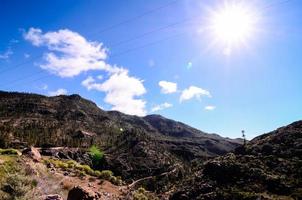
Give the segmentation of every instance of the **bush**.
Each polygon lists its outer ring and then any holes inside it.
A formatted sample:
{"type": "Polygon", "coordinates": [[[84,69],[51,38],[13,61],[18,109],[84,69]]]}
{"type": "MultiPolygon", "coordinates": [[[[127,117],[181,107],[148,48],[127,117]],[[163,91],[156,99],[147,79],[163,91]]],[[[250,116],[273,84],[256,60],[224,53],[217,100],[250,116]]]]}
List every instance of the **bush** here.
{"type": "Polygon", "coordinates": [[[101,172],[99,170],[95,170],[97,171],[94,171],[94,176],[99,177],[101,176],[101,172]]]}
{"type": "Polygon", "coordinates": [[[0,149],[0,155],[18,155],[18,150],[14,149],[0,149]]]}
{"type": "Polygon", "coordinates": [[[101,178],[108,180],[113,176],[113,172],[109,170],[105,170],[101,171],[100,179],[101,178]]]}
{"type": "Polygon", "coordinates": [[[144,188],[140,187],[137,191],[134,192],[133,199],[136,200],[148,200],[148,197],[146,195],[146,190],[144,188]]]}
{"type": "Polygon", "coordinates": [[[6,183],[3,187],[2,190],[7,193],[13,198],[11,199],[16,199],[25,196],[30,189],[34,186],[33,182],[30,179],[23,175],[18,174],[14,174],[7,177],[9,178],[6,179],[6,183]]]}
{"type": "Polygon", "coordinates": [[[104,157],[104,152],[100,150],[97,146],[94,145],[89,148],[89,153],[92,159],[93,168],[96,169],[100,169],[100,165],[102,164],[104,157]]]}
{"type": "Polygon", "coordinates": [[[98,178],[107,180],[116,185],[122,185],[123,182],[122,181],[121,177],[118,176],[118,177],[113,176],[113,172],[109,170],[102,170],[104,171],[95,170],[91,169],[91,167],[87,165],[83,165],[79,164],[75,161],[71,160],[65,162],[60,160],[48,159],[47,161],[45,158],[44,162],[46,165],[51,164],[53,164],[55,167],[60,168],[64,170],[70,170],[68,171],[74,170],[78,176],[83,177],[87,175],[89,175],[94,177],[98,177],[98,178]]]}
{"type": "Polygon", "coordinates": [[[69,168],[74,168],[77,164],[77,162],[73,160],[69,160],[65,163],[67,164],[69,168]]]}

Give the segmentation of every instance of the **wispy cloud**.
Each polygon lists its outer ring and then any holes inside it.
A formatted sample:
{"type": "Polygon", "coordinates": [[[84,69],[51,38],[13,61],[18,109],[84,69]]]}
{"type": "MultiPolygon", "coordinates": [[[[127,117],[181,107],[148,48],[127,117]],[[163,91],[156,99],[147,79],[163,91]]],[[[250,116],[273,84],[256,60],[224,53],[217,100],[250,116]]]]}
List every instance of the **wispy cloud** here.
{"type": "Polygon", "coordinates": [[[210,92],[204,89],[194,86],[191,86],[188,88],[183,90],[180,97],[180,102],[181,102],[192,99],[193,98],[195,98],[200,99],[202,96],[211,97],[211,96],[210,92]]]}
{"type": "Polygon", "coordinates": [[[100,91],[107,93],[106,94],[104,101],[112,106],[112,110],[117,110],[123,112],[127,114],[142,116],[146,115],[146,109],[145,111],[146,101],[142,99],[141,100],[141,96],[145,94],[146,90],[143,84],[143,81],[135,77],[129,76],[127,69],[117,73],[112,74],[107,80],[102,83],[97,83],[95,79],[91,76],[86,79],[81,84],[89,90],[93,90],[92,89],[100,91]]]}
{"type": "Polygon", "coordinates": [[[48,85],[47,84],[43,84],[41,87],[42,90],[47,90],[48,89],[48,85]]]}
{"type": "Polygon", "coordinates": [[[149,67],[154,67],[155,65],[155,61],[153,59],[149,59],[148,63],[149,67]]]}
{"type": "Polygon", "coordinates": [[[29,57],[30,59],[30,54],[26,53],[24,53],[24,58],[28,59],[29,57]]]}
{"type": "Polygon", "coordinates": [[[72,77],[78,75],[83,72],[91,70],[104,70],[110,72],[115,72],[121,69],[110,65],[105,62],[105,60],[107,57],[107,50],[102,43],[89,41],[79,34],[67,29],[63,29],[56,31],[51,32],[43,33],[41,29],[31,28],[24,34],[24,38],[29,41],[35,46],[39,47],[46,46],[48,50],[44,55],[44,59],[45,63],[41,64],[40,67],[49,71],[61,77],[72,77]]]}
{"type": "Polygon", "coordinates": [[[204,109],[210,111],[216,109],[216,106],[208,105],[209,106],[205,106],[204,109]]]}
{"type": "Polygon", "coordinates": [[[177,92],[177,83],[165,81],[159,81],[158,85],[161,87],[161,92],[164,94],[169,94],[177,92]]]}
{"type": "Polygon", "coordinates": [[[162,110],[168,108],[172,107],[173,105],[169,103],[166,102],[158,105],[155,105],[155,106],[151,108],[151,112],[154,112],[162,110]]]}
{"type": "Polygon", "coordinates": [[[51,91],[47,93],[51,96],[66,95],[67,94],[67,90],[62,88],[59,89],[55,91],[51,91]]]}
{"type": "Polygon", "coordinates": [[[13,56],[13,52],[10,47],[5,51],[6,52],[0,53],[0,59],[4,60],[8,60],[9,59],[12,54],[13,56]]]}
{"type": "Polygon", "coordinates": [[[193,64],[192,62],[188,62],[186,67],[188,70],[192,68],[193,64]]]}

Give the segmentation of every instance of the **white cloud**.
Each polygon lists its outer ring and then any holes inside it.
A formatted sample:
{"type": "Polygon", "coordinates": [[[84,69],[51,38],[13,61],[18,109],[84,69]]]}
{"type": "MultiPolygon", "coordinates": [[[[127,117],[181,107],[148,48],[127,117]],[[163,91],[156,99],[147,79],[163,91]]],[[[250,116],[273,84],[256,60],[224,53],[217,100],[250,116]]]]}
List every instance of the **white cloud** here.
{"type": "Polygon", "coordinates": [[[24,56],[24,58],[28,59],[29,57],[30,59],[30,54],[25,53],[24,56]]]}
{"type": "Polygon", "coordinates": [[[103,76],[102,75],[98,75],[97,77],[99,80],[103,80],[103,76]]]}
{"type": "Polygon", "coordinates": [[[91,76],[88,77],[84,80],[83,80],[81,84],[89,90],[95,89],[96,90],[102,91],[102,88],[100,83],[96,83],[94,78],[91,76]]]}
{"type": "Polygon", "coordinates": [[[173,105],[169,103],[165,102],[165,103],[157,105],[153,107],[152,106],[151,112],[154,112],[162,110],[168,108],[172,107],[173,105]]]}
{"type": "Polygon", "coordinates": [[[216,107],[214,106],[208,105],[207,107],[206,105],[204,109],[210,111],[216,109],[216,107]]]}
{"type": "Polygon", "coordinates": [[[6,60],[10,58],[9,57],[13,54],[13,52],[9,47],[5,52],[0,54],[0,59],[6,60]]]}
{"type": "Polygon", "coordinates": [[[149,67],[151,67],[155,66],[155,61],[153,59],[149,59],[148,63],[149,67]]]}
{"type": "Polygon", "coordinates": [[[97,83],[93,77],[89,77],[83,81],[82,80],[82,85],[86,87],[89,90],[95,89],[96,90],[105,92],[106,94],[104,101],[107,103],[112,105],[112,110],[117,110],[123,112],[127,114],[142,116],[146,115],[145,107],[146,103],[143,99],[136,98],[141,96],[147,92],[143,84],[143,81],[135,77],[128,76],[128,70],[124,70],[113,74],[107,80],[102,83],[97,83]]]}
{"type": "Polygon", "coordinates": [[[177,83],[165,81],[159,81],[158,85],[161,87],[161,92],[165,94],[168,94],[177,92],[177,83]]]}
{"type": "Polygon", "coordinates": [[[189,99],[195,98],[199,99],[203,96],[211,97],[211,96],[210,92],[201,88],[194,86],[190,86],[190,87],[182,91],[180,98],[180,102],[182,102],[186,100],[191,100],[189,99]]]}
{"type": "Polygon", "coordinates": [[[193,64],[192,62],[188,62],[187,67],[188,70],[192,68],[193,64]]]}
{"type": "Polygon", "coordinates": [[[41,64],[40,67],[49,71],[61,77],[72,77],[78,75],[83,72],[91,70],[104,70],[112,73],[117,72],[121,69],[114,66],[111,66],[104,61],[107,57],[107,49],[103,47],[103,43],[89,41],[79,34],[67,29],[63,29],[56,31],[51,32],[43,33],[41,29],[31,28],[24,34],[24,38],[29,41],[36,47],[47,46],[48,52],[44,54],[45,63],[41,64]]]}
{"type": "Polygon", "coordinates": [[[47,90],[48,89],[48,85],[47,84],[43,84],[41,87],[42,90],[47,90]]]}
{"type": "MultiPolygon", "coordinates": [[[[117,66],[107,64],[105,61],[107,57],[107,49],[103,47],[103,43],[89,41],[79,34],[67,29],[63,29],[56,31],[43,33],[41,29],[31,28],[24,34],[25,40],[30,41],[35,47],[46,47],[47,51],[44,55],[44,63],[40,64],[40,67],[49,71],[61,77],[72,77],[91,70],[102,70],[110,77],[102,83],[96,82],[104,79],[102,75],[99,76],[95,79],[91,76],[82,81],[82,85],[89,90],[97,90],[106,93],[104,101],[107,103],[112,105],[112,109],[120,111],[128,114],[141,115],[146,115],[145,106],[146,102],[140,98],[146,91],[142,80],[128,75],[128,70],[117,66]]],[[[57,94],[57,91],[49,93],[52,95],[57,94]]]]}
{"type": "Polygon", "coordinates": [[[67,94],[67,90],[62,88],[59,89],[55,91],[50,91],[49,94],[51,96],[66,95],[67,94]]]}

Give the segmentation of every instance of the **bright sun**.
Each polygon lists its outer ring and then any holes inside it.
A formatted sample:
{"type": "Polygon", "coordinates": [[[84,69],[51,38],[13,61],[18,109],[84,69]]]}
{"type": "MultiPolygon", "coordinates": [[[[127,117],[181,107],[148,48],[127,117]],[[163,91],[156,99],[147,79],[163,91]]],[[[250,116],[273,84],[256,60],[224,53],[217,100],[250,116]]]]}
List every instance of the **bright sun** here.
{"type": "Polygon", "coordinates": [[[221,8],[216,10],[212,10],[210,18],[210,25],[209,25],[216,42],[218,42],[224,46],[224,50],[226,54],[229,54],[233,47],[244,44],[249,40],[255,31],[257,18],[256,13],[252,11],[252,9],[245,5],[239,4],[226,4],[221,8]]]}

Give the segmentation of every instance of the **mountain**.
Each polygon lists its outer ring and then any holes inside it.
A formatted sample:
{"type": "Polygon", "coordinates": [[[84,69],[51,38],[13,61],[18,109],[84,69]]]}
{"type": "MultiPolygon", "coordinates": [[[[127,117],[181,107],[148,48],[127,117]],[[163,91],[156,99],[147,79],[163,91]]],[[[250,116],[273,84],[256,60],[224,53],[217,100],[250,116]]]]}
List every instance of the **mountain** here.
{"type": "Polygon", "coordinates": [[[105,151],[106,159],[105,167],[112,169],[117,174],[122,176],[127,180],[153,175],[157,175],[173,169],[177,166],[180,171],[191,164],[191,161],[198,159],[205,160],[216,156],[225,154],[233,150],[240,145],[240,141],[221,137],[215,134],[208,134],[184,124],[173,120],[167,119],[159,115],[150,115],[142,117],[127,115],[117,111],[105,111],[99,108],[96,104],[77,95],[48,97],[43,95],[12,92],[6,92],[2,91],[0,94],[0,148],[6,148],[10,147],[21,148],[29,146],[33,146],[46,148],[55,147],[80,147],[80,149],[85,149],[95,144],[105,151]]]}
{"type": "Polygon", "coordinates": [[[243,146],[237,148],[234,153],[229,153],[225,155],[214,158],[198,166],[192,175],[182,182],[170,199],[191,199],[226,200],[230,199],[234,200],[239,199],[253,200],[264,199],[268,200],[273,199],[288,199],[297,200],[302,199],[302,121],[298,121],[289,125],[255,138],[243,146]]]}
{"type": "Polygon", "coordinates": [[[6,175],[4,179],[0,179],[0,195],[14,195],[14,187],[18,186],[17,182],[33,177],[37,188],[28,190],[36,197],[40,193],[46,196],[55,192],[66,198],[69,190],[71,196],[79,194],[101,196],[111,199],[156,199],[185,200],[298,200],[302,199],[302,120],[276,130],[259,136],[243,145],[240,139],[223,138],[216,134],[209,134],[198,130],[183,123],[172,120],[159,115],[150,115],[143,117],[127,115],[117,111],[105,111],[97,107],[96,104],[77,95],[48,97],[42,95],[11,92],[0,92],[0,166],[0,174],[6,175]],[[95,167],[91,157],[86,150],[94,144],[104,151],[105,155],[101,165],[95,167]],[[25,151],[23,156],[14,156],[20,154],[15,150],[2,148],[10,148],[22,149],[29,146],[40,147],[25,151]],[[16,177],[6,173],[8,168],[16,173],[16,177]],[[2,155],[12,152],[12,156],[2,155]],[[149,191],[140,189],[140,185],[149,191]],[[107,170],[112,170],[114,175],[107,170]],[[29,171],[32,175],[28,176],[29,171]]]}

